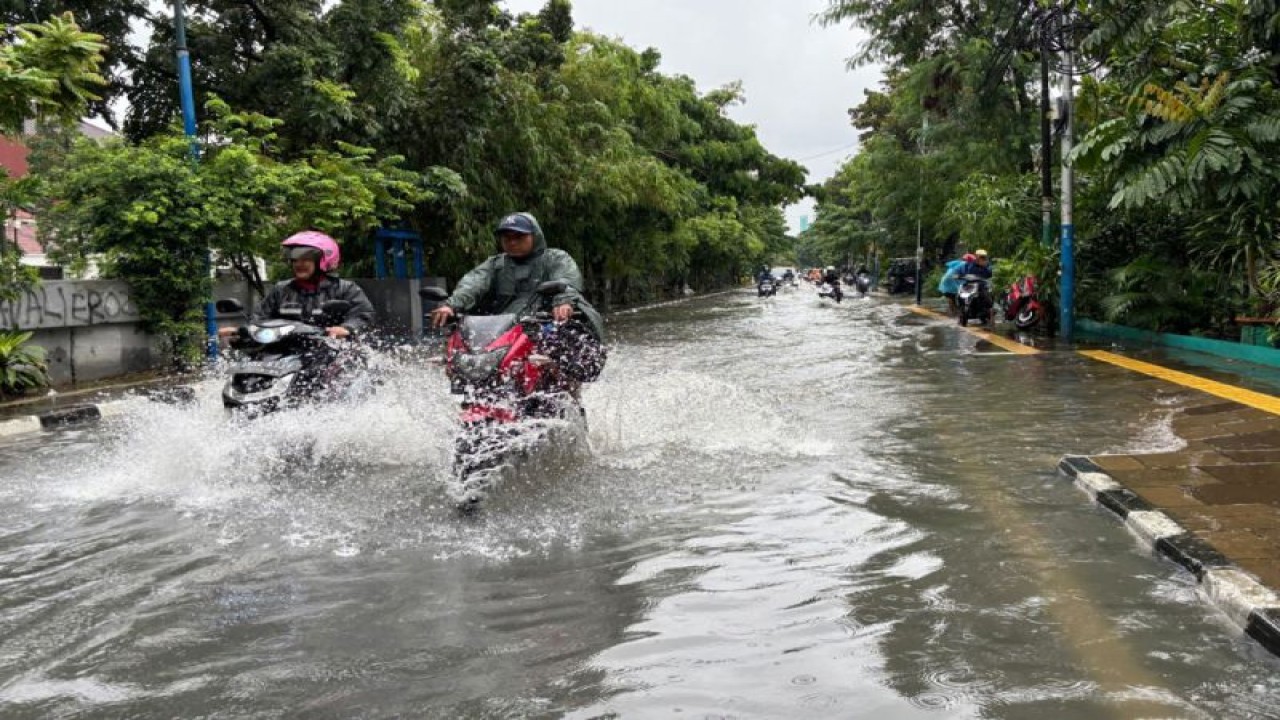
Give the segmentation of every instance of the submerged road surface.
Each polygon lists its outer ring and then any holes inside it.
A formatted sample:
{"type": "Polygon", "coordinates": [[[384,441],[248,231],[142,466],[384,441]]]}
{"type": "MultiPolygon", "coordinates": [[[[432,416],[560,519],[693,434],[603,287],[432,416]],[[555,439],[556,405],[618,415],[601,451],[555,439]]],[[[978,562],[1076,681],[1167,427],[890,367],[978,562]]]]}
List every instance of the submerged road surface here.
{"type": "Polygon", "coordinates": [[[446,507],[444,486],[455,410],[438,368],[407,358],[393,363],[388,384],[364,405],[283,414],[249,426],[227,424],[211,380],[192,409],[138,402],[125,416],[88,429],[28,437],[0,445],[0,711],[4,718],[98,717],[323,718],[1280,718],[1280,664],[1197,598],[1194,579],[1140,551],[1124,529],[1054,472],[1062,454],[1167,448],[1175,444],[1166,420],[1180,401],[1178,389],[1068,353],[1010,355],[950,326],[871,299],[824,305],[805,287],[765,301],[745,292],[614,317],[611,365],[587,394],[591,455],[552,457],[499,489],[479,517],[462,519],[446,507]]]}

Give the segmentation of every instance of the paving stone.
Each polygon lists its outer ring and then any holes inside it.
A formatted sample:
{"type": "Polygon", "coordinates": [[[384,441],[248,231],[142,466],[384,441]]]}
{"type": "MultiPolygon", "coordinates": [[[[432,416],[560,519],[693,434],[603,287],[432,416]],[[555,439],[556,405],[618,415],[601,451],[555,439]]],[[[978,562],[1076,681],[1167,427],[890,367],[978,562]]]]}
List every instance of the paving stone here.
{"type": "Polygon", "coordinates": [[[1258,504],[1240,504],[1238,505],[1206,505],[1169,508],[1168,512],[1179,524],[1191,531],[1212,530],[1220,530],[1228,528],[1247,528],[1259,533],[1267,533],[1280,537],[1280,508],[1258,504]]]}
{"type": "Polygon", "coordinates": [[[1200,466],[1230,464],[1231,460],[1213,451],[1180,451],[1174,452],[1135,456],[1146,468],[1186,468],[1200,466]]]}
{"type": "Polygon", "coordinates": [[[1117,471],[1109,473],[1117,482],[1130,487],[1156,487],[1160,486],[1171,487],[1193,486],[1220,483],[1218,479],[1201,468],[1191,467],[1174,467],[1168,468],[1117,471]]]}
{"type": "Polygon", "coordinates": [[[1222,416],[1214,415],[1212,416],[1186,417],[1175,417],[1172,424],[1176,432],[1180,432],[1194,428],[1221,428],[1232,424],[1225,421],[1222,416]]]}
{"type": "Polygon", "coordinates": [[[1225,429],[1219,425],[1211,425],[1187,427],[1179,427],[1175,424],[1175,432],[1182,438],[1189,441],[1196,440],[1203,440],[1211,438],[1232,436],[1233,434],[1229,429],[1225,429]]]}
{"type": "Polygon", "coordinates": [[[1217,413],[1230,412],[1238,409],[1239,405],[1234,402],[1214,402],[1191,407],[1183,408],[1184,415],[1194,416],[1217,413]]]}
{"type": "Polygon", "coordinates": [[[1207,505],[1229,505],[1247,503],[1263,503],[1280,507],[1280,483],[1268,482],[1236,482],[1192,487],[1190,491],[1197,499],[1207,505]]]}
{"type": "Polygon", "coordinates": [[[1280,589],[1280,565],[1273,560],[1243,559],[1240,564],[1243,569],[1255,575],[1262,584],[1273,589],[1280,589]]]}
{"type": "Polygon", "coordinates": [[[1227,457],[1235,462],[1246,463],[1280,463],[1280,448],[1276,449],[1262,450],[1219,450],[1219,453],[1227,457]]]}
{"type": "Polygon", "coordinates": [[[1091,456],[1090,459],[1104,470],[1110,473],[1121,470],[1141,470],[1145,468],[1137,459],[1130,455],[1113,455],[1109,456],[1091,456]]]}
{"type": "Polygon", "coordinates": [[[1244,464],[1204,467],[1203,471],[1224,483],[1255,483],[1260,484],[1273,483],[1280,486],[1280,463],[1262,463],[1258,464],[1244,464]]]}
{"type": "Polygon", "coordinates": [[[1266,450],[1280,448],[1280,430],[1268,430],[1263,432],[1207,440],[1212,446],[1225,450],[1266,450]]]}
{"type": "Polygon", "coordinates": [[[1203,507],[1204,503],[1191,494],[1187,489],[1179,487],[1153,487],[1131,486],[1125,483],[1130,489],[1156,508],[1172,509],[1186,507],[1203,507]]]}
{"type": "Polygon", "coordinates": [[[1196,533],[1203,539],[1224,555],[1238,563],[1246,559],[1267,559],[1275,557],[1277,548],[1268,538],[1262,537],[1246,529],[1232,529],[1227,530],[1196,533]]]}

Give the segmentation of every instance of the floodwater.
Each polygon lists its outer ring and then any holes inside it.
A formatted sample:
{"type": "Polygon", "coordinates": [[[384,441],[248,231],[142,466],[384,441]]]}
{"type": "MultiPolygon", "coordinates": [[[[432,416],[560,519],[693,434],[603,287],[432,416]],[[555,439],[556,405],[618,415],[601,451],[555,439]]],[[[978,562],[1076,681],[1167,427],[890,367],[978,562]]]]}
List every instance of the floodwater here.
{"type": "Polygon", "coordinates": [[[1054,473],[1062,454],[1170,448],[1169,415],[1183,398],[1174,388],[1070,353],[1008,356],[943,322],[919,318],[884,300],[821,301],[805,286],[764,301],[745,291],[612,317],[612,356],[604,377],[587,391],[590,453],[552,455],[502,485],[477,517],[459,517],[449,506],[445,487],[455,411],[439,369],[410,354],[389,359],[389,381],[361,405],[285,413],[246,426],[227,423],[210,380],[192,408],[136,400],[123,416],[90,428],[23,438],[0,446],[0,711],[4,718],[416,718],[1280,718],[1280,664],[1201,600],[1192,577],[1142,551],[1121,525],[1054,473]]]}

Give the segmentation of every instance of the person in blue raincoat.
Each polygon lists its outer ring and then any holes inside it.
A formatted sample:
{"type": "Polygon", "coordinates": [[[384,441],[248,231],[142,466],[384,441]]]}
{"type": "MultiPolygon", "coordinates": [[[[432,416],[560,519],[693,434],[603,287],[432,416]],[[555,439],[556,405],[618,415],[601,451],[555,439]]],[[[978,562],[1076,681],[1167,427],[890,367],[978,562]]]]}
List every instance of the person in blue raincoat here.
{"type": "Polygon", "coordinates": [[[947,262],[938,287],[939,290],[947,300],[949,314],[955,315],[957,311],[957,297],[961,284],[960,278],[966,265],[977,258],[972,254],[966,254],[961,258],[947,262]]]}

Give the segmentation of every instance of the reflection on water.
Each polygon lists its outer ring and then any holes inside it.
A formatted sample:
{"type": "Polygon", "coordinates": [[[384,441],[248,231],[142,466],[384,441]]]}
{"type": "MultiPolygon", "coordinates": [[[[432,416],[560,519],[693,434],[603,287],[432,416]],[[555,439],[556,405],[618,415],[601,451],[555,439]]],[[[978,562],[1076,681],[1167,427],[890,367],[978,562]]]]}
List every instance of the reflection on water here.
{"type": "Polygon", "coordinates": [[[610,367],[587,392],[590,455],[550,455],[497,490],[483,513],[466,519],[452,512],[445,493],[455,409],[438,368],[408,354],[386,359],[387,384],[361,405],[305,409],[246,423],[227,423],[212,379],[189,408],[137,401],[127,414],[95,428],[26,438],[0,447],[0,638],[0,713],[6,717],[127,716],[325,717],[992,717],[1273,717],[1280,698],[1275,661],[1233,633],[1197,596],[1193,581],[1136,551],[1124,530],[1053,474],[1060,454],[1170,446],[1168,416],[1179,399],[1155,381],[1108,371],[1067,353],[1018,358],[981,350],[974,338],[875,299],[823,305],[803,286],[762,302],[747,292],[616,316],[610,367]]]}

